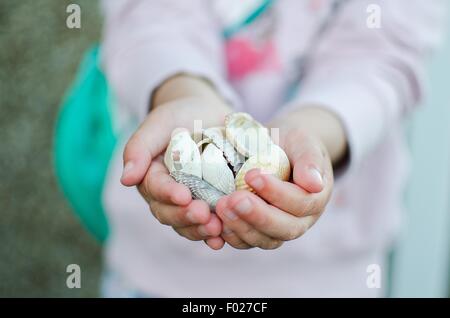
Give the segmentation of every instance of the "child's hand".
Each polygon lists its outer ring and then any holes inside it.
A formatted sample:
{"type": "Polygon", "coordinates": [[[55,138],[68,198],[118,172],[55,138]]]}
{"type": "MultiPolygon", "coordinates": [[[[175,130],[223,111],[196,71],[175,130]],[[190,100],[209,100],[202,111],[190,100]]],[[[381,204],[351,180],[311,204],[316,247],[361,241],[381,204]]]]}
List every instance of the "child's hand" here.
{"type": "Polygon", "coordinates": [[[161,155],[157,159],[153,160],[143,182],[137,187],[144,199],[149,203],[150,210],[160,223],[171,226],[180,235],[190,240],[205,240],[208,245],[214,249],[219,249],[224,245],[224,241],[220,236],[222,229],[222,223],[215,214],[210,212],[208,204],[201,200],[192,200],[190,190],[185,186],[178,183],[171,177],[162,160],[161,155]]]}
{"type": "Polygon", "coordinates": [[[222,236],[227,243],[236,248],[243,249],[254,247],[259,247],[265,249],[272,249],[280,247],[284,241],[296,239],[302,235],[318,220],[328,203],[333,187],[333,172],[330,151],[335,162],[339,161],[345,153],[346,147],[345,136],[342,128],[334,117],[321,111],[307,111],[312,113],[300,112],[301,119],[293,113],[277,122],[283,123],[283,127],[302,127],[302,120],[313,125],[314,129],[288,128],[284,131],[280,131],[280,143],[287,154],[293,168],[293,182],[284,182],[270,175],[261,174],[257,169],[248,172],[245,178],[246,182],[255,190],[258,196],[247,191],[238,191],[221,199],[217,204],[216,212],[223,223],[223,229],[222,236]],[[333,136],[331,141],[315,130],[321,126],[326,128],[326,136],[333,136]],[[324,145],[328,143],[334,146],[329,149],[324,145]],[[331,128],[336,130],[329,134],[331,128]]]}
{"type": "Polygon", "coordinates": [[[282,181],[273,176],[261,173],[256,169],[248,172],[245,178],[246,182],[254,189],[258,196],[247,191],[238,191],[220,200],[215,211],[223,222],[223,231],[222,236],[226,242],[236,248],[241,248],[259,247],[265,249],[272,249],[280,247],[284,241],[296,239],[305,233],[317,220],[323,212],[328,201],[333,187],[333,175],[330,158],[320,141],[304,133],[292,131],[287,137],[284,148],[293,168],[293,183],[282,181]]]}
{"type": "Polygon", "coordinates": [[[129,186],[137,185],[142,196],[147,201],[154,216],[163,224],[172,226],[177,233],[191,240],[205,240],[212,249],[219,249],[223,246],[224,242],[220,235],[222,228],[221,222],[216,215],[211,213],[206,202],[199,200],[192,200],[191,193],[187,187],[176,182],[170,175],[162,161],[162,155],[169,143],[172,131],[178,127],[193,127],[194,120],[203,120],[203,127],[218,126],[222,125],[225,115],[231,111],[227,105],[213,93],[208,85],[193,78],[175,78],[174,80],[168,81],[156,98],[156,106],[149,114],[146,119],[130,139],[125,147],[124,156],[124,169],[121,181],[124,185],[129,186]],[[190,92],[185,94],[190,96],[184,96],[182,92],[190,92]]]}

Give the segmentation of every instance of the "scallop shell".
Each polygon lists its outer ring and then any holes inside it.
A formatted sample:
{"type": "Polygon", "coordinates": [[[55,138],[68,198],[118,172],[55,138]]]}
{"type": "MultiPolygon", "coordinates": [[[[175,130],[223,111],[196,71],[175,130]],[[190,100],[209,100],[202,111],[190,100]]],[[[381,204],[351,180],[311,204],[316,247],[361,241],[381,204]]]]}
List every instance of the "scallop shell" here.
{"type": "Polygon", "coordinates": [[[237,112],[239,113],[232,113],[226,116],[225,123],[225,132],[227,140],[233,145],[238,152],[247,157],[250,157],[259,153],[266,152],[272,143],[272,141],[268,132],[268,129],[255,120],[247,113],[237,112]]]}
{"type": "Polygon", "coordinates": [[[226,194],[232,193],[235,189],[234,176],[232,171],[228,164],[227,160],[225,159],[224,154],[215,144],[211,143],[206,146],[206,147],[201,155],[202,165],[202,175],[203,179],[212,185],[217,189],[222,192],[226,194]]]}
{"type": "Polygon", "coordinates": [[[194,199],[198,199],[203,200],[207,202],[212,211],[215,211],[216,205],[218,200],[226,194],[218,190],[210,184],[204,180],[196,176],[188,174],[178,171],[174,171],[170,174],[177,182],[183,184],[188,187],[191,192],[194,199]]]}
{"type": "Polygon", "coordinates": [[[164,157],[164,163],[170,172],[179,171],[188,174],[194,175],[202,179],[201,160],[200,152],[196,144],[192,139],[188,130],[184,129],[179,130],[174,132],[164,157]]]}
{"type": "Polygon", "coordinates": [[[232,167],[235,174],[239,170],[245,161],[245,157],[241,154],[237,152],[233,145],[225,138],[225,128],[221,127],[214,127],[212,128],[208,128],[203,131],[203,136],[205,137],[224,153],[223,155],[227,161],[232,167]]]}
{"type": "Polygon", "coordinates": [[[261,169],[262,173],[267,173],[273,175],[281,180],[286,181],[289,179],[291,170],[289,161],[286,154],[279,146],[272,144],[270,147],[270,151],[258,154],[252,156],[247,160],[239,171],[236,176],[235,181],[236,190],[247,190],[253,192],[255,191],[244,181],[246,173],[252,169],[258,168],[261,169]]]}

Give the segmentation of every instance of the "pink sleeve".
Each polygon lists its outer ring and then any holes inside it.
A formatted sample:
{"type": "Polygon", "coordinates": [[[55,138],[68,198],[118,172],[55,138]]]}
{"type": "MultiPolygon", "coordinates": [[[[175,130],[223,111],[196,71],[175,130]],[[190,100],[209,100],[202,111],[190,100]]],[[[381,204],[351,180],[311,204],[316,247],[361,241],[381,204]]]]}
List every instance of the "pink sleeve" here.
{"type": "Polygon", "coordinates": [[[422,99],[424,84],[422,80],[427,56],[439,41],[442,29],[443,15],[445,11],[444,1],[402,0],[389,1],[377,0],[348,1],[343,7],[331,29],[326,33],[313,57],[299,92],[293,104],[318,103],[333,111],[342,121],[346,129],[350,150],[350,162],[353,166],[372,150],[391,126],[396,124],[403,115],[422,99]],[[369,15],[366,10],[372,3],[381,7],[381,29],[372,29],[367,26],[367,19],[369,15]]]}
{"type": "Polygon", "coordinates": [[[191,0],[187,1],[169,0],[104,0],[102,4],[105,17],[104,33],[102,47],[102,61],[108,79],[119,101],[120,107],[124,107],[141,121],[147,114],[152,91],[167,78],[178,73],[188,73],[204,77],[211,81],[221,95],[233,105],[238,103],[236,96],[225,80],[221,32],[208,5],[206,0],[191,0]]]}

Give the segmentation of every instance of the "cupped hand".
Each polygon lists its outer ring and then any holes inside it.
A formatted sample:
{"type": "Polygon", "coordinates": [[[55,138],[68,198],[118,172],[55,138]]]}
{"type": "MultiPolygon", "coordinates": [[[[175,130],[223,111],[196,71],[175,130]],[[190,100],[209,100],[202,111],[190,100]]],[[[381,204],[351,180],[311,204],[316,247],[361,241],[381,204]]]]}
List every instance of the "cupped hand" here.
{"type": "Polygon", "coordinates": [[[144,121],[128,142],[124,151],[124,168],[121,180],[122,184],[129,186],[137,185],[140,193],[147,202],[153,215],[163,224],[171,226],[179,234],[191,240],[204,240],[212,249],[219,249],[225,244],[220,235],[223,226],[217,216],[211,212],[206,202],[192,199],[190,191],[186,186],[179,184],[171,177],[162,160],[162,155],[169,143],[172,131],[177,127],[193,128],[194,120],[203,120],[203,127],[219,126],[223,124],[225,115],[231,111],[226,104],[210,98],[198,97],[183,97],[165,103],[152,110],[144,121]]]}
{"type": "Polygon", "coordinates": [[[281,135],[281,146],[285,151],[293,168],[291,181],[282,181],[271,175],[263,173],[256,169],[249,171],[245,177],[245,181],[255,190],[256,194],[246,191],[237,191],[221,199],[217,204],[216,213],[223,223],[222,238],[233,247],[240,249],[246,249],[254,247],[265,249],[274,249],[279,247],[286,241],[292,240],[301,236],[316,222],[323,212],[332,192],[333,184],[333,173],[331,161],[327,151],[319,139],[305,131],[298,129],[292,129],[281,135]]]}

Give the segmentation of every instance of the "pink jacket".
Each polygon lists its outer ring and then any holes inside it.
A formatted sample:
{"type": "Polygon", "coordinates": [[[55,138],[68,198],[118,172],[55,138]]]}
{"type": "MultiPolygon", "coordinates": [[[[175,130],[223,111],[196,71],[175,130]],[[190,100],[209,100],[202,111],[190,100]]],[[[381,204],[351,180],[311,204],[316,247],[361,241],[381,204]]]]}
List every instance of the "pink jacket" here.
{"type": "MultiPolygon", "coordinates": [[[[369,296],[380,294],[378,290],[368,289],[366,285],[366,267],[372,263],[384,265],[384,255],[396,233],[400,218],[402,186],[407,172],[407,158],[402,136],[400,121],[422,99],[424,88],[423,75],[426,58],[439,41],[444,17],[444,0],[349,0],[344,3],[311,53],[296,94],[286,105],[287,93],[298,68],[298,57],[308,51],[319,27],[330,14],[333,0],[277,0],[272,11],[275,23],[270,29],[270,38],[262,45],[250,46],[244,41],[258,32],[244,31],[228,42],[223,40],[221,18],[217,13],[212,0],[108,0],[103,2],[106,19],[103,46],[104,69],[119,101],[119,116],[141,121],[146,115],[151,93],[163,80],[176,73],[185,72],[201,75],[212,81],[218,90],[236,109],[247,111],[264,122],[286,107],[311,102],[326,106],[340,117],[346,129],[351,152],[350,169],[337,180],[333,196],[327,210],[316,225],[304,237],[286,244],[277,251],[252,250],[244,252],[226,248],[220,252],[209,251],[202,244],[187,241],[157,222],[148,212],[148,208],[135,189],[127,189],[120,185],[121,157],[125,136],[112,162],[104,195],[104,200],[112,230],[106,251],[106,265],[121,274],[133,286],[145,292],[166,296],[369,296]],[[367,24],[373,7],[380,9],[381,28],[372,28],[367,24]],[[246,62],[232,60],[233,50],[250,57],[246,62]]],[[[261,23],[252,27],[256,30],[267,27],[261,23]]]]}

